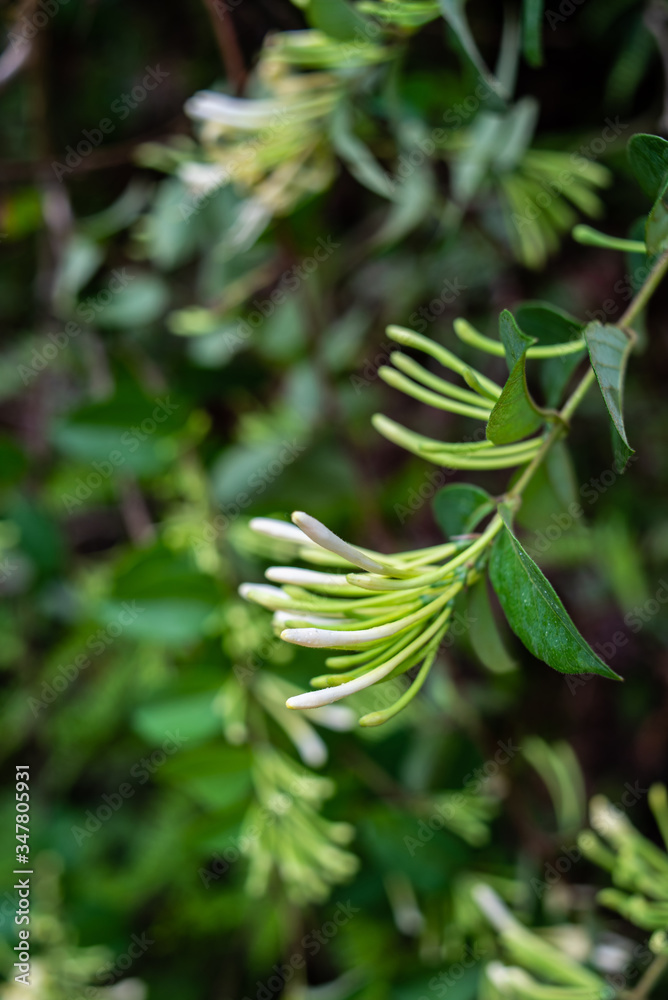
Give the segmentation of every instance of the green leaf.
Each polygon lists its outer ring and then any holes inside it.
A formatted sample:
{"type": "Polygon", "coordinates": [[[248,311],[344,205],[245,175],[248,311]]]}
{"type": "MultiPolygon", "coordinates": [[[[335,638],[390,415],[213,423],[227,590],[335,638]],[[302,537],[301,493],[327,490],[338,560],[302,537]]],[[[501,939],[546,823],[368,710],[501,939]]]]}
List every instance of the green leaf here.
{"type": "MultiPolygon", "coordinates": [[[[564,311],[546,303],[529,301],[518,307],[516,316],[518,324],[524,333],[535,338],[541,346],[563,343],[581,338],[583,326],[576,318],[564,311]]],[[[575,369],[582,359],[582,353],[576,353],[542,361],[539,370],[539,381],[545,397],[545,404],[550,407],[558,406],[563,392],[575,369]]]]}
{"type": "Polygon", "coordinates": [[[396,203],[390,207],[386,218],[372,241],[374,246],[386,248],[399,242],[422,222],[433,209],[435,189],[431,171],[426,169],[417,169],[401,182],[396,203]]]}
{"type": "Polygon", "coordinates": [[[500,336],[504,346],[510,374],[501,394],[492,411],[487,426],[486,437],[498,445],[520,440],[537,429],[545,418],[546,414],[534,402],[529,392],[526,379],[526,350],[536,342],[534,338],[526,336],[519,328],[512,315],[508,310],[504,310],[500,317],[500,336]]]}
{"type": "Polygon", "coordinates": [[[177,447],[176,434],[183,428],[190,410],[184,402],[166,394],[152,399],[148,398],[132,383],[119,380],[114,396],[99,402],[88,403],[54,421],[51,428],[51,438],[56,447],[75,460],[91,464],[90,468],[83,476],[85,494],[97,489],[101,477],[103,481],[114,480],[128,474],[151,475],[173,460],[177,447]]]}
{"type": "Polygon", "coordinates": [[[476,627],[470,629],[469,634],[472,648],[484,666],[494,673],[507,673],[517,669],[517,665],[506,649],[499,633],[498,626],[491,607],[486,578],[482,577],[468,591],[468,612],[476,627]]]}
{"type": "Polygon", "coordinates": [[[645,230],[646,248],[649,255],[659,254],[668,249],[668,181],[662,189],[648,216],[645,230]]]}
{"type": "Polygon", "coordinates": [[[541,345],[548,345],[566,342],[580,338],[583,324],[567,312],[549,304],[538,301],[527,301],[518,307],[516,317],[518,325],[525,334],[536,339],[541,345]]]}
{"type": "Polygon", "coordinates": [[[506,100],[508,96],[498,80],[493,76],[479,52],[470,29],[464,10],[466,0],[439,0],[439,4],[442,15],[456,36],[464,53],[471,64],[489,88],[492,96],[496,98],[495,102],[490,101],[487,106],[491,110],[504,110],[506,106],[506,100]]]}
{"type": "MultiPolygon", "coordinates": [[[[557,441],[552,445],[539,468],[535,472],[523,493],[522,503],[516,515],[517,523],[527,530],[539,533],[545,532],[546,526],[556,524],[561,532],[582,530],[580,519],[581,506],[574,472],[567,447],[563,441],[557,441]]],[[[521,475],[519,470],[513,480],[521,475]]]]}
{"type": "Polygon", "coordinates": [[[14,523],[20,535],[20,548],[28,557],[40,573],[49,574],[61,569],[65,559],[65,541],[58,523],[53,515],[31,500],[22,496],[18,496],[8,509],[9,520],[14,523]]]}
{"type": "Polygon", "coordinates": [[[622,328],[609,324],[601,324],[595,321],[586,326],[584,334],[593,368],[613,425],[613,448],[619,472],[623,469],[633,451],[627,440],[623,416],[623,398],[624,382],[629,355],[633,347],[633,341],[622,328]]]}
{"type": "MultiPolygon", "coordinates": [[[[132,276],[132,282],[114,294],[109,302],[101,298],[101,293],[82,303],[81,307],[93,313],[92,317],[97,324],[105,329],[132,328],[153,323],[163,315],[169,303],[169,288],[163,279],[153,274],[132,276]]],[[[81,313],[85,319],[86,315],[81,313]]]]}
{"type": "Polygon", "coordinates": [[[528,63],[535,67],[541,66],[543,62],[542,41],[542,27],[544,0],[524,0],[522,11],[522,21],[523,53],[528,63]]]}
{"type": "Polygon", "coordinates": [[[395,199],[393,180],[384,170],[363,141],[354,133],[349,109],[341,104],[332,118],[331,136],[335,151],[344,162],[352,175],[361,184],[380,196],[391,200],[395,199]]]}
{"type": "Polygon", "coordinates": [[[84,287],[97,271],[104,257],[104,253],[93,240],[80,233],[75,233],[70,239],[66,246],[55,280],[54,294],[58,305],[64,313],[70,308],[77,293],[84,287]]]}
{"type": "Polygon", "coordinates": [[[568,674],[597,674],[614,679],[621,679],[595,653],[577,630],[554,589],[538,567],[525,551],[510,529],[508,513],[501,508],[500,513],[504,520],[504,528],[492,547],[489,566],[490,580],[512,629],[531,653],[557,671],[568,674]]]}
{"type": "Polygon", "coordinates": [[[503,310],[499,318],[499,334],[505,350],[508,369],[511,373],[518,362],[523,356],[530,346],[536,343],[535,337],[525,334],[519,327],[512,314],[507,310],[503,310]]]}
{"type": "Polygon", "coordinates": [[[434,515],[439,526],[447,538],[472,533],[482,518],[494,509],[494,499],[483,489],[474,485],[457,483],[446,486],[437,493],[433,502],[434,515]]]}
{"type": "MultiPolygon", "coordinates": [[[[123,626],[123,633],[128,640],[136,641],[145,640],[174,648],[178,646],[191,644],[201,639],[204,633],[206,621],[214,610],[209,604],[201,600],[192,599],[184,593],[177,598],[145,599],[130,606],[135,615],[128,624],[123,626]]],[[[107,628],[123,620],[121,616],[128,610],[128,602],[103,601],[96,610],[96,618],[107,628]]]]}
{"type": "Polygon", "coordinates": [[[215,611],[219,602],[219,594],[215,581],[209,576],[200,572],[191,559],[184,554],[177,554],[158,543],[153,547],[132,551],[117,564],[111,593],[94,608],[95,618],[106,626],[119,621],[123,627],[123,635],[134,641],[144,639],[163,645],[175,647],[195,642],[202,637],[206,621],[215,611]]]}
{"type": "Polygon", "coordinates": [[[0,434],[0,489],[18,484],[25,473],[28,463],[25,453],[10,437],[4,434],[0,434]]]}
{"type": "Polygon", "coordinates": [[[351,4],[343,0],[310,0],[306,13],[307,19],[310,25],[332,38],[342,41],[349,41],[361,36],[367,37],[366,27],[368,23],[351,4]]]}
{"type": "Polygon", "coordinates": [[[214,702],[218,691],[211,691],[192,694],[140,707],[135,713],[132,727],[150,744],[160,744],[168,733],[178,731],[182,738],[189,741],[190,746],[222,733],[222,724],[220,716],[214,710],[214,702]]]}
{"type": "Polygon", "coordinates": [[[641,187],[651,198],[656,199],[668,179],[668,142],[659,136],[648,134],[640,133],[631,137],[628,144],[627,151],[631,168],[641,187]]]}

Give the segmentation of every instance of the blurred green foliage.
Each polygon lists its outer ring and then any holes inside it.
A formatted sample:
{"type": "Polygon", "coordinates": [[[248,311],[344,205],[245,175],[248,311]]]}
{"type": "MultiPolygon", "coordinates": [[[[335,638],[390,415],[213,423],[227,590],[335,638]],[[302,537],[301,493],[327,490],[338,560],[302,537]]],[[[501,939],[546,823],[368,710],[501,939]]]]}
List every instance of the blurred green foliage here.
{"type": "MultiPolygon", "coordinates": [[[[666,773],[668,729],[666,451],[666,291],[660,290],[629,366],[625,426],[636,450],[624,476],[614,469],[602,400],[589,396],[573,432],[575,469],[560,464],[533,484],[519,513],[526,548],[555,578],[572,616],[598,654],[627,679],[624,688],[542,669],[509,634],[463,627],[456,643],[442,650],[424,694],[381,730],[353,730],[357,717],[387,704],[373,690],[359,694],[350,709],[299,720],[283,703],[321,669],[319,654],[278,643],[263,612],[238,598],[237,587],[283,555],[253,542],[246,520],[305,509],[358,543],[387,553],[443,541],[429,504],[438,488],[463,478],[406,455],[379,437],[368,419],[379,408],[427,434],[464,438],[465,418],[424,408],[387,388],[378,374],[392,349],[384,327],[399,322],[452,346],[454,318],[465,315],[485,334],[522,299],[549,299],[569,315],[615,323],[638,284],[643,259],[576,244],[566,234],[575,221],[605,215],[605,230],[633,239],[650,203],[633,183],[624,148],[632,132],[664,132],[665,3],[637,1],[500,5],[488,2],[253,0],[122,5],[114,0],[23,0],[2,6],[6,43],[0,59],[0,182],[0,590],[1,746],[5,780],[0,810],[2,1000],[236,1000],[274,997],[387,999],[584,996],[545,988],[628,990],[665,943],[632,910],[665,910],[665,855],[650,841],[662,879],[654,902],[635,902],[651,878],[637,859],[639,841],[624,827],[610,878],[574,853],[588,794],[606,795],[654,838],[646,791],[666,773]],[[15,765],[30,766],[31,991],[15,982],[15,765]],[[581,513],[564,506],[557,487],[572,476],[581,513]],[[559,960],[572,978],[549,978],[559,960]]],[[[456,613],[493,623],[496,607],[481,593],[456,613]]],[[[484,472],[482,482],[492,496],[504,487],[504,473],[484,472]]],[[[665,837],[665,809],[656,790],[651,803],[665,837]]],[[[485,374],[500,378],[504,360],[490,357],[485,374]]]]}

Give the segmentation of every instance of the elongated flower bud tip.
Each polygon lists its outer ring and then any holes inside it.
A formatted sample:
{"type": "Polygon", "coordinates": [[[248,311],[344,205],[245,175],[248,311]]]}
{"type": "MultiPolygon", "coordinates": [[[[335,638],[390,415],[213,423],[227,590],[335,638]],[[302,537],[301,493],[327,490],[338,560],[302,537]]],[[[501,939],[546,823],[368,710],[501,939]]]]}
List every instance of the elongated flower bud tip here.
{"type": "Polygon", "coordinates": [[[346,542],[315,518],[301,511],[295,511],[292,515],[292,520],[311,540],[325,549],[341,557],[350,563],[368,571],[384,573],[385,569],[381,564],[354,546],[346,542]]]}
{"type": "Polygon", "coordinates": [[[261,517],[251,518],[249,522],[250,529],[258,533],[269,537],[296,543],[300,545],[311,544],[310,539],[294,525],[277,519],[261,517]]]}
{"type": "Polygon", "coordinates": [[[372,415],[371,422],[375,429],[382,433],[384,428],[392,425],[392,421],[383,414],[378,413],[372,415]]]}
{"type": "Polygon", "coordinates": [[[242,583],[238,589],[238,593],[243,599],[257,603],[272,610],[279,607],[283,607],[292,603],[292,599],[281,589],[267,584],[262,584],[242,583]]]}
{"type": "Polygon", "coordinates": [[[532,980],[520,967],[509,967],[505,966],[500,962],[495,961],[488,964],[486,971],[488,977],[495,987],[505,993],[509,987],[519,987],[525,989],[534,985],[532,980]]]}
{"type": "Polygon", "coordinates": [[[334,731],[350,731],[354,726],[357,718],[355,712],[351,709],[345,706],[332,705],[323,707],[314,711],[312,720],[318,724],[334,731]]]}
{"type": "Polygon", "coordinates": [[[395,325],[391,325],[386,328],[386,331],[388,337],[398,343],[403,344],[409,344],[415,336],[414,332],[408,329],[395,325]]]}
{"type": "Polygon", "coordinates": [[[368,714],[359,719],[359,725],[365,728],[380,725],[387,719],[382,711],[368,713],[368,714]]]}
{"type": "Polygon", "coordinates": [[[477,883],[472,890],[472,895],[475,901],[490,923],[500,932],[506,931],[517,923],[495,891],[488,885],[484,883],[477,883]]]}
{"type": "Polygon", "coordinates": [[[348,582],[344,573],[326,573],[315,570],[305,569],[288,566],[275,566],[268,568],[265,572],[265,577],[275,583],[309,587],[310,585],[339,586],[346,587],[348,582]]]}
{"type": "Polygon", "coordinates": [[[304,644],[300,638],[307,629],[287,628],[280,632],[280,639],[286,642],[297,644],[304,644]]]}

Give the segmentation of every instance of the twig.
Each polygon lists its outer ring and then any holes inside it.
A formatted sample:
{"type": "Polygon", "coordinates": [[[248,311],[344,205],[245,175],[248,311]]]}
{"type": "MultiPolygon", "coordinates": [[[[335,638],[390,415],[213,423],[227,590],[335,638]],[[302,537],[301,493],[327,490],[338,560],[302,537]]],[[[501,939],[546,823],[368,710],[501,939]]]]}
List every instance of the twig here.
{"type": "Polygon", "coordinates": [[[155,529],[144,497],[135,479],[126,478],[121,485],[121,511],[130,539],[137,545],[146,545],[155,539],[155,529]]]}
{"type": "Polygon", "coordinates": [[[203,0],[209,14],[216,39],[222,56],[227,78],[231,83],[236,95],[242,94],[247,74],[246,68],[229,11],[219,11],[215,0],[203,0]]]}
{"type": "Polygon", "coordinates": [[[653,961],[647,969],[634,989],[626,994],[627,1000],[645,1000],[649,995],[654,986],[659,980],[668,967],[668,955],[660,955],[655,957],[653,961]]]}

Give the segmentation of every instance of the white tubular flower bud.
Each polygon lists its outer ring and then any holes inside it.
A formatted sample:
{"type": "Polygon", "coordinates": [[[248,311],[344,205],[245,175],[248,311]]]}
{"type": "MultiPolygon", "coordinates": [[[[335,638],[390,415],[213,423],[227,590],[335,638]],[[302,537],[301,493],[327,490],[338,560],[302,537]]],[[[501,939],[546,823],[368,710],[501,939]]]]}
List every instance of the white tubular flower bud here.
{"type": "Polygon", "coordinates": [[[330,573],[307,569],[279,566],[281,567],[269,567],[265,573],[266,578],[272,582],[306,587],[313,586],[341,587],[350,590],[351,586],[345,574],[339,573],[330,573]]]}
{"type": "Polygon", "coordinates": [[[293,709],[303,709],[318,708],[332,703],[366,688],[381,680],[392,671],[394,664],[390,662],[373,669],[361,676],[338,686],[305,693],[289,698],[286,703],[287,707],[293,709]]]}
{"type": "Polygon", "coordinates": [[[246,600],[251,601],[271,610],[284,609],[294,601],[279,588],[266,584],[261,584],[243,583],[238,587],[238,592],[241,597],[246,600]]]}
{"type": "Polygon", "coordinates": [[[343,732],[353,729],[357,720],[357,717],[353,710],[345,706],[332,705],[328,705],[313,710],[309,717],[310,721],[333,731],[343,732]]]}
{"type": "Polygon", "coordinates": [[[272,621],[273,625],[284,628],[288,623],[297,621],[306,623],[315,626],[331,626],[337,624],[345,624],[348,619],[337,616],[330,616],[313,614],[296,610],[279,610],[274,613],[272,621]]]}
{"type": "Polygon", "coordinates": [[[303,512],[297,511],[292,514],[292,521],[313,541],[325,549],[345,559],[352,564],[371,572],[387,576],[387,567],[376,561],[342,539],[316,519],[303,512]]]}
{"type": "Polygon", "coordinates": [[[249,522],[250,529],[260,534],[283,541],[287,541],[301,546],[306,545],[310,546],[314,544],[309,537],[294,525],[277,519],[261,517],[251,518],[249,522]]]}
{"type": "Polygon", "coordinates": [[[403,618],[398,621],[366,629],[352,630],[330,630],[322,628],[307,628],[285,629],[281,634],[280,638],[287,642],[314,648],[333,648],[355,646],[377,641],[392,636],[407,627],[403,618]]]}
{"type": "Polygon", "coordinates": [[[265,125],[270,125],[277,115],[286,112],[286,107],[278,102],[270,100],[251,100],[233,97],[215,91],[199,91],[186,101],[184,108],[187,115],[195,120],[210,121],[248,131],[252,131],[265,125]]]}

